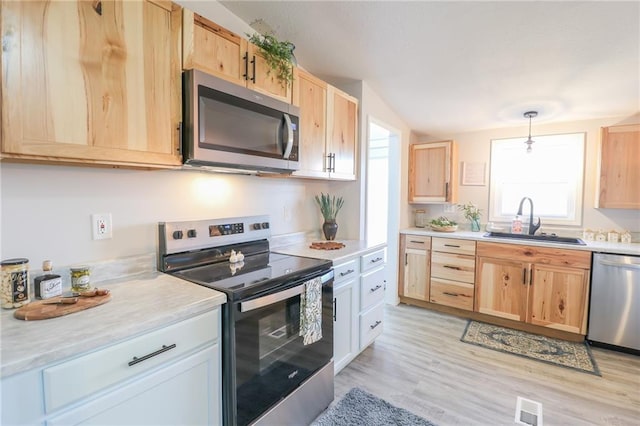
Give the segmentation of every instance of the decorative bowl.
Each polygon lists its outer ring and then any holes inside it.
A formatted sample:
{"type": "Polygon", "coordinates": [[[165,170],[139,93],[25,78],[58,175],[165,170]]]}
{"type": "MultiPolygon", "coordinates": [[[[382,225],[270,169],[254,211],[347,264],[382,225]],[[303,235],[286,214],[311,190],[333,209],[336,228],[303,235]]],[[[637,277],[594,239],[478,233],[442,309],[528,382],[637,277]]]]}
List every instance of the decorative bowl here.
{"type": "Polygon", "coordinates": [[[435,225],[431,224],[430,226],[433,231],[440,232],[453,232],[457,231],[458,227],[458,225],[440,226],[435,225]]]}

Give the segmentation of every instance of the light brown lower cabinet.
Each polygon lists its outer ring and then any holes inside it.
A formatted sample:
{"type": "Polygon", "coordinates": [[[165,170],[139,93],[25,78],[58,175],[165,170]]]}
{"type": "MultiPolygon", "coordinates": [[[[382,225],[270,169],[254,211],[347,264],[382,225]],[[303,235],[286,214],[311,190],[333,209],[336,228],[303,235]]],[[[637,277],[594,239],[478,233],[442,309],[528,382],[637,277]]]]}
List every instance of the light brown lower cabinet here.
{"type": "Polygon", "coordinates": [[[485,314],[578,334],[586,334],[586,325],[591,257],[591,252],[570,249],[478,242],[477,251],[475,311],[485,314]]]}
{"type": "Polygon", "coordinates": [[[435,237],[432,239],[431,270],[430,280],[431,284],[429,302],[465,310],[472,311],[474,304],[475,259],[476,241],[447,238],[435,237]]]}
{"type": "Polygon", "coordinates": [[[407,234],[401,234],[400,239],[400,246],[401,256],[399,270],[399,295],[406,297],[425,301],[429,301],[430,287],[430,255],[431,237],[407,234]]]}

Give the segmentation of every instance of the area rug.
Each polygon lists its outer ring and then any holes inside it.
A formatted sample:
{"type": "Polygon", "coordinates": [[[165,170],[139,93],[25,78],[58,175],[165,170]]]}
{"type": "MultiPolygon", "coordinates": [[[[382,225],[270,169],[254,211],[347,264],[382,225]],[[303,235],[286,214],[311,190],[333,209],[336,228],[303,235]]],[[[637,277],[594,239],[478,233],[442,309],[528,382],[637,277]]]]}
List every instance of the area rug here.
{"type": "Polygon", "coordinates": [[[396,407],[382,399],[372,395],[361,389],[356,387],[351,389],[341,400],[314,421],[311,426],[384,426],[388,425],[407,426],[435,426],[434,424],[404,409],[396,407]]]}
{"type": "Polygon", "coordinates": [[[586,343],[571,342],[532,334],[517,330],[510,329],[475,321],[470,320],[461,339],[463,342],[544,362],[600,376],[599,370],[589,347],[586,343]]]}

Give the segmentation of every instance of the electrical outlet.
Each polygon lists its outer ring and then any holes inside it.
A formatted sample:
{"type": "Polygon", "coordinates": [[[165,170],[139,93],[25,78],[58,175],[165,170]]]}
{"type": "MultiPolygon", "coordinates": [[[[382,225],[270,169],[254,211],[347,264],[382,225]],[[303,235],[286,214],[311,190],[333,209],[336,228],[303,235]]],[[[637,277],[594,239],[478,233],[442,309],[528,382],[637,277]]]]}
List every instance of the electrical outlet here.
{"type": "Polygon", "coordinates": [[[91,214],[92,234],[94,240],[108,239],[112,238],[112,222],[111,213],[104,213],[100,214],[91,214]]]}
{"type": "Polygon", "coordinates": [[[444,207],[444,212],[447,213],[454,213],[458,210],[456,210],[456,205],[454,204],[445,204],[444,207]]]}

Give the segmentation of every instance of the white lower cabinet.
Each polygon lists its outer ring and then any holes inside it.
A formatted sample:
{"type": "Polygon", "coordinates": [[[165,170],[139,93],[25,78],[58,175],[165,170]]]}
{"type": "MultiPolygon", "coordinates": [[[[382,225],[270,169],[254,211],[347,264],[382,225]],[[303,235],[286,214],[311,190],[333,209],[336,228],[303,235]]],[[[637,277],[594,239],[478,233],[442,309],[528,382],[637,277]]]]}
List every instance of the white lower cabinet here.
{"type": "Polygon", "coordinates": [[[334,362],[336,374],[346,366],[382,332],[382,324],[384,297],[386,282],[385,270],[386,248],[363,254],[334,265],[334,362]]]}
{"type": "Polygon", "coordinates": [[[7,378],[2,380],[2,424],[91,425],[133,425],[216,424],[221,423],[220,308],[72,359],[7,378]],[[22,400],[15,404],[16,395],[22,395],[22,400]],[[25,412],[30,407],[35,408],[25,412]]]}

